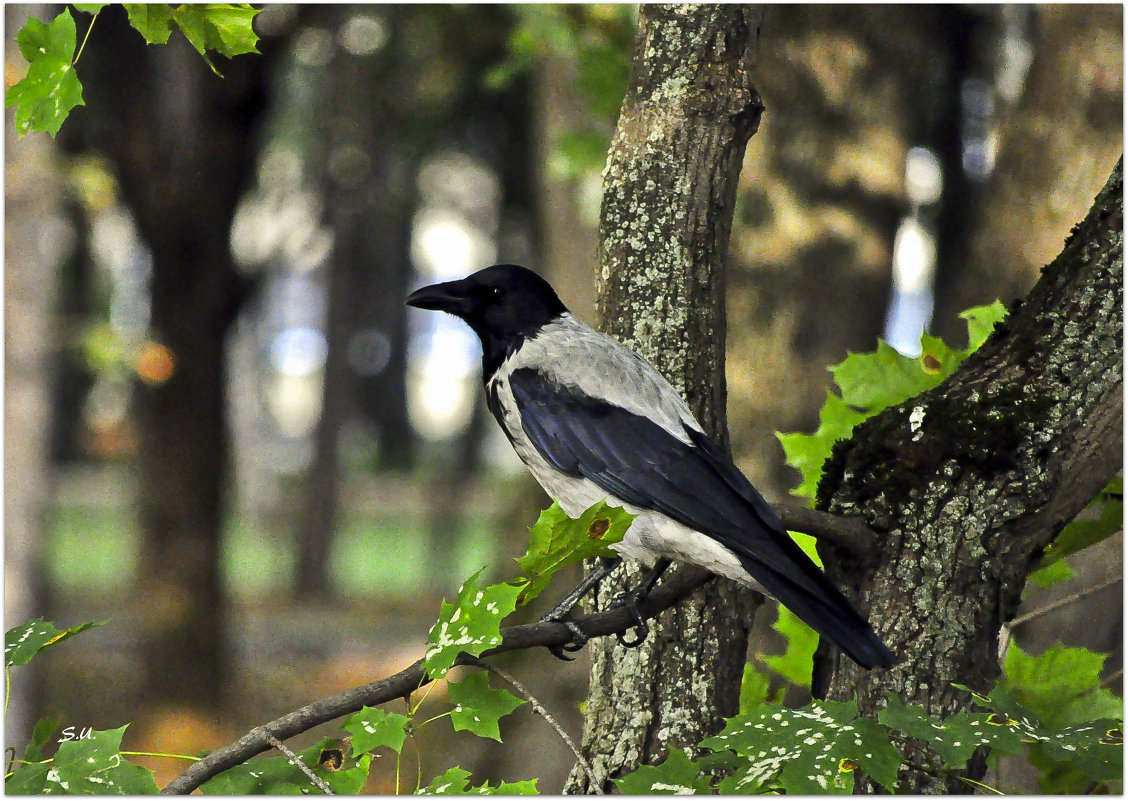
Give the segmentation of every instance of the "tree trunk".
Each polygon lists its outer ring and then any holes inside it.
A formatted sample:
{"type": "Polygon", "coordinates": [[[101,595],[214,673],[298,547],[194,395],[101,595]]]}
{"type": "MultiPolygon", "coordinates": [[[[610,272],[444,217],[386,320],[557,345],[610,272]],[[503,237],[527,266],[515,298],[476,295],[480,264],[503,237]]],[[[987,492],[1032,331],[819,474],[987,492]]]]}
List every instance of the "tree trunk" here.
{"type": "MultiPolygon", "coordinates": [[[[606,168],[600,231],[600,270],[597,277],[597,314],[601,329],[621,339],[653,363],[685,397],[708,432],[725,444],[725,328],[723,262],[726,256],[735,194],[745,146],[757,126],[762,106],[750,80],[749,63],[758,23],[747,7],[732,5],[644,5],[641,9],[632,74],[606,168]]],[[[643,646],[629,651],[610,638],[592,643],[592,672],[582,748],[604,790],[610,789],[609,779],[662,758],[669,747],[691,745],[720,729],[722,717],[736,713],[754,594],[719,579],[652,623],[651,635],[643,646]]],[[[564,792],[592,792],[586,773],[574,767],[564,792]]],[[[627,584],[605,581],[598,598],[601,608],[627,584]]]]}
{"type": "MultiPolygon", "coordinates": [[[[866,672],[836,654],[816,656],[816,680],[827,697],[842,701],[857,693],[860,710],[872,716],[883,704],[886,691],[924,705],[930,714],[945,717],[968,705],[968,695],[950,686],[954,680],[984,692],[999,673],[998,636],[1001,624],[1014,616],[1027,575],[1044,547],[1122,466],[1122,230],[1123,226],[1122,163],[1118,164],[1089,213],[1024,302],[995,333],[945,384],[868,420],[832,452],[819,493],[819,507],[838,514],[860,515],[881,534],[878,549],[865,564],[835,551],[824,558],[833,579],[850,593],[904,663],[892,670],[866,672]],[[915,430],[907,420],[915,408],[924,411],[923,424],[915,430]]],[[[901,773],[903,792],[967,791],[960,782],[943,782],[911,766],[901,773]]],[[[920,765],[928,757],[908,746],[904,757],[910,766],[920,765]]]]}
{"type": "MultiPolygon", "coordinates": [[[[5,115],[5,186],[4,353],[5,381],[4,414],[4,630],[46,614],[49,598],[45,552],[49,534],[46,518],[54,491],[55,477],[49,460],[51,436],[51,353],[58,347],[57,268],[67,243],[64,218],[65,188],[60,177],[55,143],[44,134],[32,134],[17,142],[11,110],[5,115]]],[[[26,743],[37,717],[43,715],[43,665],[39,660],[10,673],[10,705],[6,705],[5,736],[8,744],[26,743]]],[[[47,6],[6,6],[3,10],[8,31],[18,31],[32,14],[48,20],[47,6]]],[[[5,52],[11,60],[17,58],[13,35],[5,39],[5,52]]],[[[71,625],[72,621],[56,621],[61,625],[71,625]]]]}
{"type": "Polygon", "coordinates": [[[213,75],[187,42],[174,36],[165,47],[148,47],[128,25],[120,8],[105,8],[82,59],[87,104],[73,119],[76,144],[104,151],[113,162],[123,195],[151,252],[151,338],[163,348],[170,372],[138,387],[138,417],[141,436],[138,458],[140,521],[143,543],[136,590],[137,629],[143,634],[146,697],[175,704],[218,708],[225,685],[223,652],[224,608],[218,560],[229,458],[226,399],[226,338],[245,291],[229,251],[228,234],[235,207],[255,167],[253,134],[265,100],[265,76],[271,56],[245,56],[222,65],[224,78],[213,75]]]}

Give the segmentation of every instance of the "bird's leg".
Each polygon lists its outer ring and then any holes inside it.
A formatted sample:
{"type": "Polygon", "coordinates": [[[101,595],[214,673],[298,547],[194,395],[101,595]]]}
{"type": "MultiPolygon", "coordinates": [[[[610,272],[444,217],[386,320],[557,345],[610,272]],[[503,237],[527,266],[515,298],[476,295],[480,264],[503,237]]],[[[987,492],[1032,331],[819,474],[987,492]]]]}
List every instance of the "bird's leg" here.
{"type": "Polygon", "coordinates": [[[571,612],[576,604],[622,562],[622,557],[602,558],[600,567],[590,573],[566,596],[558,604],[553,610],[541,618],[539,622],[561,622],[567,627],[573,636],[573,641],[565,645],[548,647],[554,656],[565,661],[571,661],[571,657],[565,656],[564,651],[574,652],[580,650],[588,642],[588,637],[571,618],[571,612]]]}
{"type": "Polygon", "coordinates": [[[640,646],[645,640],[649,633],[649,626],[642,616],[638,608],[638,603],[646,599],[653,589],[659,578],[671,564],[671,560],[663,557],[658,559],[643,579],[637,588],[626,592],[616,598],[613,603],[625,606],[630,613],[635,624],[636,639],[632,640],[626,639],[625,632],[616,634],[619,643],[627,648],[634,648],[640,646]]]}

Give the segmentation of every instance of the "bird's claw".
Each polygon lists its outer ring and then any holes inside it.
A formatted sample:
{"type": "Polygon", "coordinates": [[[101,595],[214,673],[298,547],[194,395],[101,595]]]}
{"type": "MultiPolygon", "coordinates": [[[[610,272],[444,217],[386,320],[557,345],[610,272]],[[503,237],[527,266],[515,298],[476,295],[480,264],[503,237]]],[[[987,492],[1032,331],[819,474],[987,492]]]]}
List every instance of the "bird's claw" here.
{"type": "Polygon", "coordinates": [[[624,606],[630,614],[634,625],[633,629],[636,634],[636,638],[632,640],[627,639],[627,632],[618,632],[616,636],[619,643],[626,648],[636,648],[643,644],[649,635],[650,629],[637,606],[637,598],[634,592],[628,591],[612,600],[612,606],[624,606]]]}
{"type": "Polygon", "coordinates": [[[590,638],[576,622],[572,620],[569,613],[558,616],[554,613],[550,614],[541,619],[541,622],[550,622],[563,623],[572,635],[572,641],[560,645],[548,646],[548,650],[557,658],[563,661],[574,661],[572,657],[567,656],[564,652],[577,652],[585,646],[590,638]]]}

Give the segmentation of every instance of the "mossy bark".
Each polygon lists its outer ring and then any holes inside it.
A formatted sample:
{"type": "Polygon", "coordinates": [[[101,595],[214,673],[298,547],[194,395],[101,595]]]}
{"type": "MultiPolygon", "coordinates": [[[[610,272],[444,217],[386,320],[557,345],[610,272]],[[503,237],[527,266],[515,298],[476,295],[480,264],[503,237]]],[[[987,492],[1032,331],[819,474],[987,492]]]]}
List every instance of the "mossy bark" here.
{"type": "MultiPolygon", "coordinates": [[[[1119,162],[1085,220],[1074,229],[1060,255],[1047,267],[1029,296],[946,383],[866,421],[834,449],[819,490],[819,507],[842,515],[860,515],[880,534],[879,548],[864,565],[841,553],[824,553],[829,574],[841,586],[850,587],[878,631],[904,662],[892,670],[865,672],[836,653],[817,656],[815,692],[840,701],[857,694],[861,712],[875,715],[888,691],[926,707],[930,714],[945,717],[969,704],[968,695],[952,686],[955,681],[985,692],[999,673],[999,628],[1014,615],[1027,576],[1045,546],[1122,466],[1123,264],[1122,166],[1119,162]],[[909,423],[911,413],[924,414],[919,429],[909,423]]],[[[902,792],[967,792],[958,780],[941,781],[928,774],[929,752],[909,746],[904,755],[910,767],[902,773],[902,792]]]]}
{"type": "MultiPolygon", "coordinates": [[[[738,178],[746,143],[757,127],[762,106],[748,75],[757,22],[747,7],[732,5],[643,5],[641,11],[631,79],[605,169],[600,231],[600,264],[597,279],[597,314],[600,328],[625,342],[653,363],[685,397],[705,428],[726,444],[724,363],[725,325],[723,273],[738,178]]],[[[605,791],[611,789],[610,780],[644,763],[660,762],[670,746],[689,746],[720,729],[722,717],[736,713],[750,619],[758,596],[719,579],[652,623],[652,634],[642,647],[628,651],[609,638],[592,643],[592,673],[582,748],[605,791]]],[[[598,599],[600,607],[638,578],[635,570],[627,581],[605,582],[598,599]]],[[[574,769],[564,792],[592,792],[586,772],[574,769]]]]}

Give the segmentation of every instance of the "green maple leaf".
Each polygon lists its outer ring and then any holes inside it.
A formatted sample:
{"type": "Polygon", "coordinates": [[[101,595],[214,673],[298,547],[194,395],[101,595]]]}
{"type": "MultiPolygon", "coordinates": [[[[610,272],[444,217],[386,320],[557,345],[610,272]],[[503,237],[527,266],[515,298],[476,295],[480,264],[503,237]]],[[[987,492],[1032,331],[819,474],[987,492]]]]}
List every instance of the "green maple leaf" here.
{"type": "Polygon", "coordinates": [[[1059,644],[1036,656],[1027,655],[1013,640],[1004,660],[1004,686],[1017,703],[1039,717],[1046,727],[1053,729],[1094,720],[1115,717],[1122,714],[1123,702],[1101,685],[1101,671],[1108,656],[1082,648],[1067,647],[1059,644]]]}
{"type": "Polygon", "coordinates": [[[469,787],[470,772],[458,766],[449,769],[443,774],[434,778],[428,786],[420,789],[417,794],[472,795],[500,795],[537,794],[536,779],[516,782],[502,782],[496,787],[491,787],[488,783],[475,787],[469,787]]]}
{"type": "Polygon", "coordinates": [[[40,652],[81,632],[97,626],[104,625],[104,621],[83,623],[63,630],[57,629],[53,623],[39,618],[8,630],[5,636],[5,659],[6,667],[20,666],[26,664],[40,652]]]}
{"type": "Polygon", "coordinates": [[[621,541],[634,516],[622,509],[603,502],[596,503],[575,520],[565,514],[555,500],[548,509],[541,512],[537,522],[530,529],[529,545],[525,556],[515,558],[528,581],[517,600],[523,604],[536,597],[549,583],[554,574],[565,567],[588,558],[615,556],[609,546],[621,541]]]}
{"type": "Polygon", "coordinates": [[[76,46],[76,28],[74,19],[69,10],[65,10],[47,25],[32,16],[16,36],[19,49],[29,65],[27,74],[7,91],[5,106],[16,105],[15,124],[18,135],[22,136],[32,131],[48,132],[54,138],[72,108],[83,104],[82,87],[72,63],[76,46]]]}
{"type": "Polygon", "coordinates": [[[961,318],[967,321],[969,344],[965,353],[969,355],[980,347],[995,329],[997,325],[1005,319],[1008,313],[1004,304],[996,299],[992,304],[970,308],[959,314],[961,318]]]}
{"type": "Polygon", "coordinates": [[[726,721],[725,729],[719,734],[702,742],[703,746],[717,750],[730,749],[744,759],[733,778],[724,785],[729,790],[762,788],[775,783],[791,794],[849,793],[854,787],[853,773],[859,769],[887,787],[895,783],[900,754],[889,740],[887,729],[870,721],[858,718],[856,702],[815,701],[799,710],[769,704],[747,715],[739,715],[726,721]]]}
{"type": "Polygon", "coordinates": [[[442,602],[439,617],[428,633],[428,646],[424,658],[424,669],[433,680],[445,674],[462,652],[475,656],[501,643],[500,622],[515,609],[522,587],[503,583],[482,587],[475,582],[480,570],[461,586],[456,604],[442,602]]]}
{"type": "Polygon", "coordinates": [[[828,391],[826,401],[820,411],[818,428],[814,434],[793,433],[776,435],[783,448],[787,463],[801,472],[802,481],[799,486],[791,491],[793,495],[814,499],[825,462],[835,442],[848,438],[854,427],[865,419],[867,415],[852,408],[837,395],[828,391]]]}
{"type": "Polygon", "coordinates": [[[1046,733],[1037,743],[1050,760],[1079,772],[1088,779],[1096,781],[1115,781],[1123,779],[1123,722],[1118,719],[1100,719],[1046,733]]]}
{"type": "Polygon", "coordinates": [[[773,628],[785,637],[787,644],[784,654],[766,657],[762,660],[773,670],[793,684],[806,687],[810,686],[813,668],[813,655],[817,647],[819,639],[819,635],[783,605],[778,605],[778,616],[773,628]]]}
{"type": "Polygon", "coordinates": [[[60,787],[49,762],[40,762],[19,767],[6,777],[4,789],[7,795],[33,795],[62,794],[66,791],[60,787]]]}
{"type": "Polygon", "coordinates": [[[501,742],[498,721],[526,702],[504,690],[494,690],[489,688],[487,673],[483,671],[470,674],[460,682],[449,684],[449,699],[455,705],[451,717],[455,731],[469,731],[481,737],[491,738],[501,742]]]}
{"type": "Polygon", "coordinates": [[[624,795],[660,795],[707,794],[709,790],[707,779],[701,775],[703,767],[689,758],[683,750],[673,747],[664,761],[656,766],[644,765],[620,779],[613,779],[619,792],[624,795]]]}
{"type": "Polygon", "coordinates": [[[127,14],[130,25],[140,33],[148,44],[166,44],[173,31],[173,10],[168,4],[144,3],[140,4],[122,4],[127,14]]]}
{"type": "Polygon", "coordinates": [[[882,725],[929,743],[947,766],[964,767],[978,747],[985,746],[1008,753],[1016,753],[1022,749],[1022,733],[1016,720],[983,712],[965,711],[941,721],[929,716],[922,705],[906,704],[896,695],[887,692],[887,707],[879,712],[878,719],[882,725]]]}
{"type": "Polygon", "coordinates": [[[172,19],[192,45],[216,74],[220,74],[206,52],[212,50],[226,57],[249,53],[257,53],[258,38],[253,29],[252,20],[261,11],[247,4],[182,4],[172,11],[172,19]]]}
{"type": "Polygon", "coordinates": [[[363,706],[362,710],[350,716],[343,728],[352,735],[352,752],[354,756],[385,746],[399,753],[406,735],[410,719],[403,715],[363,706]]]}
{"type": "Polygon", "coordinates": [[[158,792],[152,771],[130,762],[120,754],[121,741],[127,725],[117,729],[91,732],[87,738],[66,741],[61,743],[53,761],[53,772],[60,786],[69,794],[125,795],[154,794],[158,792]]]}
{"type": "Polygon", "coordinates": [[[37,762],[43,759],[43,750],[53,735],[59,729],[60,723],[47,717],[37,722],[25,751],[24,760],[28,762],[37,762]]]}

